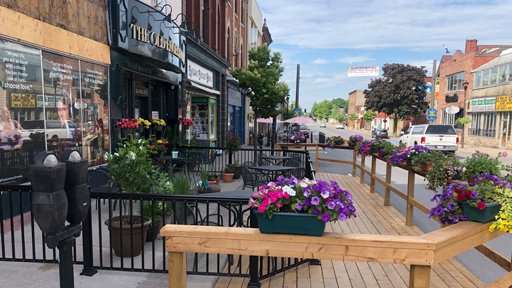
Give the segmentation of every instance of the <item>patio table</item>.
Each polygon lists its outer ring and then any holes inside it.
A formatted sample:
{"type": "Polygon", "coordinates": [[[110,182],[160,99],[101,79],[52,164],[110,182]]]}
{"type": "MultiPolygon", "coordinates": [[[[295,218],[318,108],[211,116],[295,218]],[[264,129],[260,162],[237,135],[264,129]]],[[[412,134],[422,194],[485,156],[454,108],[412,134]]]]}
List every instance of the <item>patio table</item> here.
{"type": "Polygon", "coordinates": [[[286,160],[292,159],[292,157],[290,156],[286,156],[268,155],[260,155],[259,157],[262,159],[268,160],[272,162],[275,165],[279,165],[283,164],[286,160]]]}
{"type": "Polygon", "coordinates": [[[261,172],[270,177],[267,177],[269,181],[274,181],[277,177],[277,175],[281,174],[281,175],[287,172],[297,169],[297,167],[287,166],[267,165],[263,165],[261,166],[257,166],[251,167],[251,168],[261,172]]]}

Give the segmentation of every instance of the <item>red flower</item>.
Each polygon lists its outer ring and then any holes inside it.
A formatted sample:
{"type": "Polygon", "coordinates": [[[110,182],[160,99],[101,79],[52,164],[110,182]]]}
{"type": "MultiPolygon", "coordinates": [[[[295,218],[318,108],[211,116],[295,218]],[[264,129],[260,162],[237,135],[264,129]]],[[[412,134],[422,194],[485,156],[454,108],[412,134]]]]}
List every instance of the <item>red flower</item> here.
{"type": "Polygon", "coordinates": [[[481,210],[484,210],[486,207],[486,203],[482,201],[481,201],[477,203],[477,207],[481,210]]]}
{"type": "Polygon", "coordinates": [[[455,193],[457,194],[457,200],[460,202],[462,202],[468,199],[467,198],[464,194],[465,193],[459,192],[455,193]]]}

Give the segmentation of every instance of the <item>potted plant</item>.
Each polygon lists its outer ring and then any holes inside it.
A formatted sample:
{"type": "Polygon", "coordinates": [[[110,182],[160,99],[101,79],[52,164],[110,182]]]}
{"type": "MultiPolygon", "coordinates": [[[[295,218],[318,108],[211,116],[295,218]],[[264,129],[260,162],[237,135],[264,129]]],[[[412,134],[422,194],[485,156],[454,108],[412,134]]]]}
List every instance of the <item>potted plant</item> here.
{"type": "Polygon", "coordinates": [[[412,162],[413,166],[418,168],[421,171],[426,174],[432,169],[434,161],[439,162],[443,162],[443,161],[447,156],[443,153],[439,151],[433,151],[429,153],[421,153],[417,155],[414,157],[412,162]]]}
{"type": "MultiPolygon", "coordinates": [[[[174,188],[174,194],[179,195],[190,195],[191,186],[189,178],[185,173],[181,172],[173,176],[172,181],[174,188]]],[[[175,219],[175,222],[180,224],[185,223],[192,223],[186,220],[187,215],[185,209],[185,201],[176,201],[175,205],[175,209],[173,214],[175,219]]]]}
{"type": "Polygon", "coordinates": [[[501,163],[498,157],[492,158],[487,154],[477,151],[471,155],[473,156],[467,158],[464,162],[464,166],[466,169],[463,174],[463,178],[469,182],[473,181],[473,177],[478,174],[483,173],[489,173],[497,176],[501,176],[501,163]]]}
{"type": "Polygon", "coordinates": [[[232,162],[232,156],[234,152],[238,151],[240,147],[240,143],[239,139],[237,135],[231,131],[229,131],[226,142],[226,147],[225,147],[228,152],[228,163],[231,164],[232,162]]]}
{"type": "Polygon", "coordinates": [[[219,178],[217,174],[208,174],[208,182],[211,186],[212,184],[214,185],[218,185],[219,183],[219,178]]]}
{"type": "Polygon", "coordinates": [[[222,177],[224,182],[228,183],[233,181],[234,174],[235,170],[235,166],[232,164],[227,164],[223,171],[222,177]]]}
{"type": "Polygon", "coordinates": [[[512,220],[512,207],[510,200],[512,196],[511,185],[509,182],[495,175],[488,173],[484,173],[473,176],[473,182],[467,184],[457,181],[447,186],[442,192],[435,195],[432,200],[437,204],[429,211],[429,217],[438,217],[442,224],[453,224],[461,221],[470,220],[484,223],[494,220],[489,229],[491,232],[497,229],[507,232],[509,231],[509,227],[506,221],[512,220]]]}
{"type": "Polygon", "coordinates": [[[432,166],[426,175],[427,189],[434,191],[447,185],[453,180],[457,180],[458,171],[462,171],[464,169],[459,160],[455,157],[450,155],[446,155],[441,152],[436,151],[431,153],[429,159],[432,163],[432,166]]]}
{"type": "MultiPolygon", "coordinates": [[[[118,184],[123,192],[134,193],[150,193],[155,183],[154,173],[159,173],[149,156],[147,140],[137,139],[134,137],[128,137],[125,141],[121,143],[114,154],[106,154],[105,158],[108,164],[108,173],[113,182],[118,184]]],[[[145,240],[151,221],[148,217],[132,215],[124,215],[110,218],[105,221],[111,233],[111,240],[112,248],[117,256],[124,257],[131,257],[139,255],[142,250],[142,245],[145,240]]],[[[128,212],[133,211],[131,204],[128,212]]]]}
{"type": "Polygon", "coordinates": [[[277,233],[298,234],[320,236],[324,233],[325,223],[339,220],[344,221],[351,217],[357,217],[356,210],[352,201],[352,195],[347,191],[340,188],[336,182],[327,182],[319,180],[298,179],[292,176],[291,178],[280,177],[274,182],[262,186],[254,193],[249,201],[249,205],[256,210],[256,214],[259,228],[261,233],[277,233]]]}
{"type": "Polygon", "coordinates": [[[363,136],[361,135],[355,134],[357,135],[351,135],[348,140],[347,143],[349,147],[356,147],[356,146],[358,143],[363,141],[363,136]]]}
{"type": "MultiPolygon", "coordinates": [[[[151,224],[147,232],[146,241],[150,242],[156,239],[162,226],[166,223],[170,223],[170,217],[172,214],[172,205],[163,201],[142,201],[142,209],[138,212],[145,217],[151,219],[151,224]]],[[[154,185],[150,194],[165,195],[170,195],[174,194],[174,187],[170,177],[167,173],[163,173],[159,171],[155,171],[153,174],[154,180],[154,185]]]]}
{"type": "Polygon", "coordinates": [[[413,145],[415,146],[404,147],[393,150],[392,154],[389,158],[388,162],[392,164],[393,165],[405,165],[412,166],[414,158],[422,153],[430,153],[430,149],[426,147],[418,145],[413,145]]]}

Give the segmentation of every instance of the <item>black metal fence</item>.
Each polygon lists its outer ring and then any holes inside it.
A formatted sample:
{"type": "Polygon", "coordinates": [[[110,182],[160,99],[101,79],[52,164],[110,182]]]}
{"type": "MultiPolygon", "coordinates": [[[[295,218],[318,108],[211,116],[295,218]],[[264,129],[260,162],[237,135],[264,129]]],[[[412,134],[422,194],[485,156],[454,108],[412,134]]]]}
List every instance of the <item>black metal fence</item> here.
{"type": "MultiPolygon", "coordinates": [[[[247,199],[235,198],[217,198],[206,195],[194,196],[129,194],[125,193],[104,193],[92,192],[90,213],[83,225],[83,234],[76,240],[73,250],[74,263],[83,265],[83,274],[92,276],[94,269],[140,272],[167,273],[167,264],[165,242],[157,233],[163,224],[172,223],[190,225],[209,225],[222,226],[253,227],[257,224],[251,221],[252,218],[247,199]],[[111,235],[111,229],[105,224],[110,222],[117,216],[124,216],[130,219],[135,219],[141,214],[152,220],[152,225],[140,240],[148,239],[143,244],[140,254],[131,256],[126,254],[116,255],[112,248],[114,244],[130,243],[127,251],[134,252],[135,247],[134,233],[125,240],[111,235]]],[[[30,186],[13,186],[1,185],[2,196],[0,206],[5,217],[0,228],[0,260],[5,261],[58,263],[58,257],[55,249],[48,249],[44,243],[44,236],[35,222],[30,212],[30,186]]],[[[258,272],[257,279],[263,279],[309,261],[305,259],[254,257],[258,261],[250,261],[249,257],[236,256],[232,255],[188,253],[187,273],[193,275],[208,275],[238,277],[250,277],[246,268],[253,264],[258,272]]],[[[134,232],[141,228],[133,222],[124,225],[128,230],[134,232]]]]}
{"type": "Polygon", "coordinates": [[[208,172],[214,174],[221,174],[226,165],[232,163],[237,163],[242,164],[248,161],[258,163],[260,163],[260,155],[278,155],[289,156],[300,159],[301,167],[305,168],[305,176],[309,178],[313,178],[311,167],[309,161],[309,151],[288,150],[286,149],[278,150],[264,149],[242,148],[230,155],[227,149],[223,148],[209,147],[182,147],[178,150],[184,155],[194,162],[193,169],[197,172],[200,166],[205,167],[208,172]]]}

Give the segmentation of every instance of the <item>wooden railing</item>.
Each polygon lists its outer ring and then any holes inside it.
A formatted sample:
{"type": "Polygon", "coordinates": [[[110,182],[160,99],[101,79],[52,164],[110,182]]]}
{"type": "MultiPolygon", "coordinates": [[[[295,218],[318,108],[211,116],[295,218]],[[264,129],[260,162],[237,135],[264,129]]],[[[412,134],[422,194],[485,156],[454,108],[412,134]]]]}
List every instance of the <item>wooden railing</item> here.
{"type": "MultiPolygon", "coordinates": [[[[473,247],[500,236],[502,233],[488,232],[487,225],[474,222],[462,222],[419,236],[378,235],[372,234],[344,234],[332,232],[326,232],[322,237],[292,235],[266,234],[261,234],[258,229],[250,228],[175,225],[169,224],[161,229],[160,234],[165,237],[169,268],[168,281],[168,287],[177,288],[187,288],[186,261],[186,252],[215,253],[255,256],[288,257],[365,262],[373,262],[410,265],[409,287],[419,288],[430,287],[430,275],[432,265],[453,257],[473,247]]],[[[500,284],[512,284],[509,278],[502,278],[500,284]]]]}

